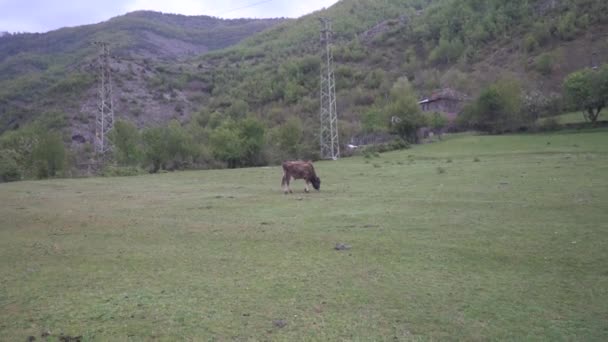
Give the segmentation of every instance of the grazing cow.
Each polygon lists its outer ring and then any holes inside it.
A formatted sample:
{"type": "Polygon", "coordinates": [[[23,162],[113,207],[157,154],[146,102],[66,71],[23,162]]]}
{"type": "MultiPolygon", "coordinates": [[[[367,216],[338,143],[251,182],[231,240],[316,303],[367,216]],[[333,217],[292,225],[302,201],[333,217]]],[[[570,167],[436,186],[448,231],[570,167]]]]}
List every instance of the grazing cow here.
{"type": "Polygon", "coordinates": [[[311,184],[316,190],[320,190],[320,186],[321,180],[316,176],[314,168],[312,162],[308,161],[284,161],[282,165],[284,173],[281,184],[283,188],[284,193],[293,193],[289,186],[291,178],[296,179],[303,179],[306,183],[305,192],[309,192],[308,184],[311,184]]]}

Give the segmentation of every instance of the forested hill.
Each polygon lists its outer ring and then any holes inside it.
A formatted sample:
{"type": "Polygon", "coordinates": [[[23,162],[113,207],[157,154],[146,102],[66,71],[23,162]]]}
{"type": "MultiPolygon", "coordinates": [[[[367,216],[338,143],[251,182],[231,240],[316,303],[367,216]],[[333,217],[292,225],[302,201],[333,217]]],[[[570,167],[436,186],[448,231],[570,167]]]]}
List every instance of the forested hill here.
{"type": "MultiPolygon", "coordinates": [[[[451,88],[472,98],[497,81],[506,80],[517,83],[519,94],[536,94],[544,115],[558,114],[564,105],[561,94],[564,77],[575,70],[608,62],[608,2],[600,0],[343,0],[333,6],[293,20],[244,20],[224,21],[213,18],[164,15],[150,12],[137,12],[96,25],[60,30],[48,35],[27,35],[0,38],[0,130],[20,128],[36,117],[60,121],[65,140],[76,154],[89,156],[96,108],[95,49],[88,44],[92,40],[109,40],[115,57],[112,62],[116,117],[140,129],[171,125],[172,133],[188,139],[195,148],[188,149],[175,167],[215,165],[258,165],[286,158],[314,158],[318,150],[319,70],[321,61],[319,40],[320,16],[333,21],[336,82],[341,142],[346,143],[355,135],[387,131],[387,115],[400,110],[394,103],[405,88],[413,98],[421,98],[438,89],[451,88]],[[207,51],[240,39],[240,43],[223,49],[207,51]],[[57,37],[61,44],[50,44],[57,37]],[[41,49],[54,52],[41,54],[41,49]]],[[[144,150],[145,142],[137,142],[144,150]]]]}
{"type": "Polygon", "coordinates": [[[46,33],[34,33],[8,34],[0,37],[0,132],[31,120],[46,112],[65,112],[70,116],[76,116],[89,95],[86,91],[94,86],[95,74],[93,69],[98,50],[92,43],[96,41],[110,42],[111,53],[115,57],[116,67],[128,60],[151,69],[159,64],[169,64],[233,45],[250,36],[282,22],[287,19],[242,19],[228,20],[206,16],[186,16],[147,11],[137,11],[97,24],[64,28],[46,33]]]}
{"type": "Polygon", "coordinates": [[[196,117],[201,124],[208,128],[227,118],[236,118],[253,114],[263,120],[266,127],[280,126],[288,122],[297,122],[304,132],[301,142],[315,145],[318,123],[318,79],[320,56],[318,17],[332,18],[335,37],[334,50],[339,114],[341,126],[341,141],[346,142],[353,135],[386,128],[385,113],[391,90],[399,78],[408,77],[418,98],[428,96],[433,90],[451,88],[473,97],[482,89],[500,79],[517,79],[524,93],[539,93],[546,103],[559,101],[563,79],[569,72],[607,61],[608,2],[600,0],[438,0],[434,1],[416,0],[344,0],[329,8],[281,25],[257,35],[234,47],[203,56],[199,63],[214,66],[202,75],[213,85],[196,117]]]}

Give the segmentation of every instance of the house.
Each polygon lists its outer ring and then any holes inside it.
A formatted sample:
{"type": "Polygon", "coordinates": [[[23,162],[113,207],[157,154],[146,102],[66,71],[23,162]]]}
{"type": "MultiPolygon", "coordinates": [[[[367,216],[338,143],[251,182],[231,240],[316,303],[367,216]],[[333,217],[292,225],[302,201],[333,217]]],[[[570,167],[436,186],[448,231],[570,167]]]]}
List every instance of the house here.
{"type": "Polygon", "coordinates": [[[458,116],[461,112],[469,99],[467,95],[450,88],[445,88],[434,92],[433,92],[431,96],[418,102],[423,112],[437,112],[442,114],[447,118],[448,122],[447,130],[453,127],[458,116]]]}

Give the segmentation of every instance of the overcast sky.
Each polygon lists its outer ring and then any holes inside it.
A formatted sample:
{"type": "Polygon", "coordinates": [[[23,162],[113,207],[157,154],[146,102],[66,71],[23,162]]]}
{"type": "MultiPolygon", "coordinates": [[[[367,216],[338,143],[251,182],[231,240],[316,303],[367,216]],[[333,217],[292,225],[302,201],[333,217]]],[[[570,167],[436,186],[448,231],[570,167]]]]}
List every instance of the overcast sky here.
{"type": "Polygon", "coordinates": [[[167,13],[174,13],[188,15],[207,15],[225,18],[256,18],[289,17],[295,18],[332,5],[339,0],[301,0],[297,1],[287,0],[226,0],[222,1],[212,0],[105,0],[101,1],[69,0],[0,0],[0,31],[19,32],[45,32],[59,28],[98,23],[135,10],[152,10],[167,13]]]}

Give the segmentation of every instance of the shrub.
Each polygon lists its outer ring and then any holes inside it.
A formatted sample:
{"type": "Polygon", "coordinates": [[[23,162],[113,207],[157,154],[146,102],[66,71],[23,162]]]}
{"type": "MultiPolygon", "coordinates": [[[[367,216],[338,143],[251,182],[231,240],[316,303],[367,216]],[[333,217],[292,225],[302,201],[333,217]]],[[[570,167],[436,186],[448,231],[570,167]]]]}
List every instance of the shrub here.
{"type": "Polygon", "coordinates": [[[66,164],[66,151],[61,137],[58,133],[48,132],[44,132],[39,135],[38,143],[32,152],[32,159],[36,177],[41,178],[55,177],[60,175],[64,169],[66,164]]]}
{"type": "Polygon", "coordinates": [[[530,34],[529,34],[525,36],[523,44],[524,44],[524,48],[526,52],[532,52],[536,50],[539,46],[539,44],[534,35],[530,34]]]}
{"type": "Polygon", "coordinates": [[[482,131],[492,133],[499,133],[517,130],[529,123],[529,118],[523,115],[521,111],[521,89],[518,82],[507,80],[502,80],[484,89],[475,102],[466,107],[462,119],[466,123],[462,126],[469,126],[482,131]]]}
{"type": "Polygon", "coordinates": [[[417,130],[425,125],[427,121],[421,110],[412,87],[407,78],[400,78],[393,86],[391,93],[391,102],[385,107],[385,111],[390,119],[389,124],[389,130],[410,143],[418,143],[417,130]]]}
{"type": "Polygon", "coordinates": [[[132,124],[128,122],[119,120],[115,124],[113,129],[110,133],[109,137],[114,146],[113,154],[117,161],[121,165],[135,165],[141,160],[140,139],[140,134],[136,127],[132,124]]]}
{"type": "Polygon", "coordinates": [[[544,53],[537,58],[534,63],[534,69],[541,74],[545,76],[547,76],[551,74],[553,70],[554,64],[554,59],[552,55],[547,53],[544,53]]]}
{"type": "Polygon", "coordinates": [[[18,157],[17,153],[13,150],[0,150],[0,182],[6,182],[17,181],[22,178],[22,172],[17,163],[18,157]]]}
{"type": "Polygon", "coordinates": [[[191,164],[196,156],[197,151],[192,138],[181,126],[178,121],[172,121],[168,127],[155,127],[144,130],[142,137],[145,163],[152,167],[151,172],[156,172],[162,169],[182,169],[191,164]]]}

